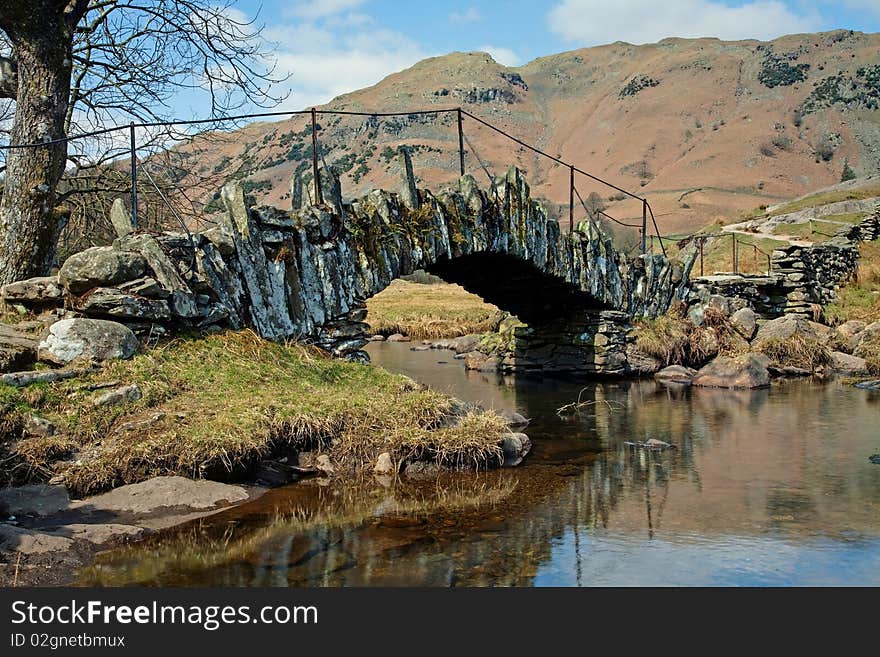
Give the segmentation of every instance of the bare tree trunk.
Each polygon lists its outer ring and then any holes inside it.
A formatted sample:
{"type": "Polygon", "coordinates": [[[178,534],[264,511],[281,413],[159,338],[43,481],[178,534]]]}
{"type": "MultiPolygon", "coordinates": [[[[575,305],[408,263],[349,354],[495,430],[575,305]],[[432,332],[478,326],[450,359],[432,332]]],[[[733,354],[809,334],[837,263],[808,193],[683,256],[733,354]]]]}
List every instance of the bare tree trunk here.
{"type": "MultiPolygon", "coordinates": [[[[2,0],[0,4],[0,26],[13,43],[18,79],[15,116],[10,139],[11,144],[41,143],[63,138],[65,116],[68,108],[71,78],[72,33],[87,4],[79,0],[2,0]]],[[[0,204],[0,283],[46,274],[52,266],[62,222],[55,211],[56,189],[65,168],[67,145],[63,142],[34,148],[16,148],[8,153],[5,186],[0,204]]]]}

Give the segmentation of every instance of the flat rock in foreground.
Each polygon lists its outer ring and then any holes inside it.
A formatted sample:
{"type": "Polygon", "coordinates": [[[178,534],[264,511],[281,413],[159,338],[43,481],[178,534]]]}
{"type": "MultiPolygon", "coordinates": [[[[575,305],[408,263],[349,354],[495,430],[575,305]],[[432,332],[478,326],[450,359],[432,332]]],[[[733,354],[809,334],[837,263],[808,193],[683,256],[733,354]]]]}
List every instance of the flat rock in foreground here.
{"type": "Polygon", "coordinates": [[[249,496],[247,491],[242,487],[205,480],[192,480],[178,476],[161,476],[136,484],[125,485],[103,494],[71,503],[71,508],[96,512],[110,512],[146,515],[165,509],[182,507],[195,510],[205,510],[246,500],[249,496]]]}

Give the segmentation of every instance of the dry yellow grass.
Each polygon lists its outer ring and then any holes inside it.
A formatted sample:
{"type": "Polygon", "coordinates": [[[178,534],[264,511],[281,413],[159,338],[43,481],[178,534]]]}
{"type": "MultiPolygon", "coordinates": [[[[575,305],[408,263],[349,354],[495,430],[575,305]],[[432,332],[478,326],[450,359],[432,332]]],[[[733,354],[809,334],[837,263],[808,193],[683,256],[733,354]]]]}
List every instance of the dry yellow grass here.
{"type": "Polygon", "coordinates": [[[386,290],[368,300],[368,322],[375,333],[386,335],[401,333],[415,339],[448,338],[494,330],[500,317],[499,308],[485,302],[479,297],[469,293],[460,286],[446,283],[436,284],[422,284],[396,279],[386,290]]]}
{"type": "Polygon", "coordinates": [[[831,354],[828,348],[815,339],[798,335],[787,338],[772,338],[759,341],[752,345],[752,349],[767,356],[775,367],[793,367],[812,371],[831,362],[831,354]]]}
{"type": "Polygon", "coordinates": [[[836,301],[825,307],[825,316],[831,324],[839,324],[849,320],[860,320],[868,322],[880,321],[880,241],[860,243],[860,256],[857,274],[856,278],[838,291],[836,301]]]}
{"type": "Polygon", "coordinates": [[[378,368],[326,358],[312,348],[269,342],[246,330],[177,341],[141,354],[131,360],[112,362],[102,370],[83,378],[19,389],[0,385],[0,426],[6,428],[0,448],[0,476],[8,482],[41,479],[60,472],[75,494],[87,494],[165,473],[226,480],[243,475],[257,460],[288,450],[319,449],[327,451],[336,463],[355,467],[373,462],[379,452],[389,451],[396,460],[425,455],[443,463],[461,466],[485,465],[500,458],[500,439],[505,427],[496,414],[465,414],[454,399],[378,368]],[[91,400],[102,391],[91,392],[87,387],[110,381],[140,385],[144,398],[121,406],[95,407],[91,400]],[[33,412],[54,422],[63,438],[19,438],[22,417],[33,412]],[[154,418],[155,422],[126,430],[125,425],[154,418]],[[453,416],[463,416],[452,426],[447,426],[453,416]],[[75,461],[61,458],[75,454],[75,461]]]}

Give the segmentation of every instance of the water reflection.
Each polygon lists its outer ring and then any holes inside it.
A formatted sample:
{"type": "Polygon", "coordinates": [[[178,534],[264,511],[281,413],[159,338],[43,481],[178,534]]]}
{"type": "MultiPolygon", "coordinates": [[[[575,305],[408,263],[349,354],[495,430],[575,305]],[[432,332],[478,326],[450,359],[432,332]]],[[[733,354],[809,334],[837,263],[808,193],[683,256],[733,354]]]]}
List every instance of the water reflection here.
{"type": "Polygon", "coordinates": [[[696,390],[647,382],[614,382],[588,385],[581,398],[593,402],[571,417],[559,417],[555,410],[577,398],[584,386],[564,381],[507,380],[464,371],[459,364],[437,365],[438,360],[452,360],[446,352],[410,352],[405,345],[383,345],[374,360],[450,393],[494,407],[516,408],[533,419],[528,432],[535,446],[525,468],[445,477],[427,482],[390,482],[367,478],[342,486],[298,485],[273,491],[258,501],[155,536],[142,543],[108,553],[80,578],[84,584],[211,585],[246,586],[712,584],[867,584],[880,582],[880,469],[866,458],[878,451],[877,396],[844,385],[785,382],[763,391],[696,390]],[[677,448],[656,453],[630,449],[623,442],[650,438],[671,442],[677,448]]]}

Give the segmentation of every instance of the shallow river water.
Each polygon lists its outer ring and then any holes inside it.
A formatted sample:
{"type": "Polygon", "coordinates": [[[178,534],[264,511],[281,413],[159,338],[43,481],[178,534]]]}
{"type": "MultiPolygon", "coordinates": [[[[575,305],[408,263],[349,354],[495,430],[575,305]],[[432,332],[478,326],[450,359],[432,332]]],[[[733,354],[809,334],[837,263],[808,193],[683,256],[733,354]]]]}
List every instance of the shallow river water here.
{"type": "Polygon", "coordinates": [[[867,457],[880,451],[880,394],[837,383],[777,380],[769,391],[735,391],[685,388],[644,381],[582,383],[551,379],[508,379],[467,371],[446,351],[411,352],[407,344],[374,343],[369,347],[374,363],[488,408],[516,409],[529,418],[533,451],[520,468],[445,476],[420,482],[365,479],[323,487],[314,481],[273,490],[258,500],[158,534],[145,541],[106,553],[79,577],[82,584],[283,586],[510,585],[880,585],[880,468],[867,457]],[[650,438],[668,441],[678,448],[656,453],[632,451],[623,442],[650,438]],[[579,397],[585,404],[578,415],[559,417],[556,410],[579,397]]]}

